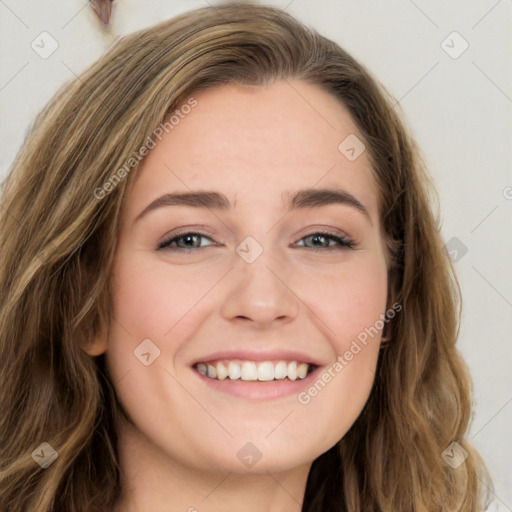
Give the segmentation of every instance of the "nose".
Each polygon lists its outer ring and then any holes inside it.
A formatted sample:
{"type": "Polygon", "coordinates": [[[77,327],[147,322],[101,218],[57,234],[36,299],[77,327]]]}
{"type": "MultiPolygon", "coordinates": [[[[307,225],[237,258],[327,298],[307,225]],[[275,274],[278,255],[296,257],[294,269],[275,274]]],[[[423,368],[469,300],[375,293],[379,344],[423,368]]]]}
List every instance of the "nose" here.
{"type": "Polygon", "coordinates": [[[291,272],[287,270],[285,265],[280,265],[264,251],[254,262],[248,263],[239,257],[235,264],[235,268],[227,275],[228,283],[221,309],[222,316],[227,320],[250,324],[255,327],[262,328],[278,323],[287,323],[296,318],[300,305],[300,300],[293,288],[291,272]]]}

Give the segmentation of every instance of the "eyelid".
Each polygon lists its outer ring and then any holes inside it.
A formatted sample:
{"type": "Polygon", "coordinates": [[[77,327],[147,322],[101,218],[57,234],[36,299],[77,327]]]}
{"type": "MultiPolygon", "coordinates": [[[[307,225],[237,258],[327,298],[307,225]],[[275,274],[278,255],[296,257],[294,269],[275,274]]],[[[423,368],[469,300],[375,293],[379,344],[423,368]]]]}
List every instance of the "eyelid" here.
{"type": "MultiPolygon", "coordinates": [[[[317,230],[303,236],[298,240],[299,242],[305,239],[315,235],[319,235],[329,239],[338,242],[333,246],[329,246],[325,248],[308,248],[312,251],[317,252],[326,252],[339,250],[344,249],[355,249],[357,245],[355,241],[350,237],[344,234],[343,235],[334,233],[327,231],[321,230],[317,230]]],[[[299,247],[305,247],[304,245],[299,247]]]]}
{"type": "MultiPolygon", "coordinates": [[[[199,237],[207,239],[212,242],[209,246],[215,246],[222,245],[222,242],[217,242],[210,236],[204,233],[190,229],[186,229],[184,230],[173,233],[173,232],[163,238],[157,245],[157,250],[166,249],[172,241],[173,242],[175,238],[180,238],[186,235],[199,236],[199,237]]],[[[176,252],[187,252],[192,253],[200,248],[194,248],[190,250],[185,250],[180,248],[176,248],[176,252]]]]}
{"type": "MultiPolygon", "coordinates": [[[[351,237],[341,232],[337,233],[321,228],[314,229],[309,230],[306,234],[300,236],[297,242],[292,243],[294,247],[303,247],[315,253],[322,253],[357,248],[357,242],[351,237]],[[335,244],[324,248],[309,248],[304,245],[297,246],[297,243],[302,241],[315,235],[319,235],[335,241],[335,244]]],[[[194,254],[199,250],[208,247],[223,245],[223,242],[218,242],[208,235],[188,228],[174,233],[172,232],[157,244],[157,250],[161,250],[168,249],[173,252],[180,253],[194,254]],[[204,247],[200,247],[185,249],[177,247],[170,249],[170,244],[176,240],[186,235],[194,236],[207,239],[212,243],[204,247]]]]}
{"type": "Polygon", "coordinates": [[[205,225],[197,224],[191,225],[185,225],[170,231],[163,235],[161,243],[162,243],[176,237],[182,236],[187,234],[191,234],[200,235],[206,238],[211,238],[216,236],[216,233],[205,225]]]}

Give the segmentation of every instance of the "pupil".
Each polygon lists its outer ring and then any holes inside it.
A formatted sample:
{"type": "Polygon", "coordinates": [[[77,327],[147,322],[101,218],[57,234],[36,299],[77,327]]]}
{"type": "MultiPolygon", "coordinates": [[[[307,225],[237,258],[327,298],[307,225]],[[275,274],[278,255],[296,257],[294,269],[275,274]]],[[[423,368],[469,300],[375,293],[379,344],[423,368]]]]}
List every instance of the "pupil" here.
{"type": "Polygon", "coordinates": [[[184,240],[186,245],[188,246],[190,245],[194,246],[193,240],[195,236],[196,235],[187,235],[182,239],[184,240]]]}
{"type": "Polygon", "coordinates": [[[321,234],[320,236],[318,235],[314,235],[313,238],[314,243],[315,243],[321,239],[325,239],[324,238],[321,234]]]}

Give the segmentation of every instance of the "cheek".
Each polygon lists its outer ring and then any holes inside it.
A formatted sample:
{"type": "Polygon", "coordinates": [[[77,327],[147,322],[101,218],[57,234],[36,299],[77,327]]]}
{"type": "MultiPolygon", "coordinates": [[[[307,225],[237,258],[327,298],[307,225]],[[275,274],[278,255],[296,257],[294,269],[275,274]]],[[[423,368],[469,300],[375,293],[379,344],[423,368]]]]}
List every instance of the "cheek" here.
{"type": "Polygon", "coordinates": [[[331,425],[331,440],[342,437],[354,422],[364,406],[373,385],[380,346],[381,333],[384,324],[382,320],[386,310],[387,288],[387,273],[384,258],[368,253],[367,257],[358,259],[358,265],[347,266],[325,276],[317,275],[314,283],[302,292],[309,300],[308,304],[328,328],[325,332],[329,339],[334,353],[332,364],[318,374],[312,386],[299,396],[298,400],[310,418],[321,418],[323,422],[331,425]]]}
{"type": "Polygon", "coordinates": [[[337,354],[341,354],[349,349],[352,341],[358,339],[364,342],[366,333],[367,340],[376,339],[374,344],[378,344],[382,328],[381,315],[385,314],[387,295],[387,272],[384,259],[376,255],[368,254],[358,260],[357,264],[341,266],[336,270],[322,275],[315,275],[315,279],[308,281],[307,287],[303,289],[303,296],[308,298],[309,304],[328,328],[327,334],[337,354]]]}
{"type": "MultiPolygon", "coordinates": [[[[357,332],[367,322],[357,321],[353,317],[347,326],[339,325],[339,332],[343,332],[333,344],[336,354],[336,358],[332,364],[322,369],[316,376],[311,385],[297,396],[299,409],[295,419],[307,421],[309,428],[322,433],[322,441],[327,449],[333,445],[347,433],[352,426],[363,409],[368,399],[375,379],[375,372],[378,359],[380,334],[376,334],[373,338],[369,337],[363,342],[348,333],[346,338],[344,332],[357,332]]],[[[373,315],[373,311],[368,310],[369,317],[373,315]]]]}
{"type": "Polygon", "coordinates": [[[187,316],[199,303],[215,281],[211,272],[187,272],[180,268],[172,269],[164,262],[154,262],[148,263],[146,258],[140,257],[127,261],[121,262],[117,269],[116,287],[113,291],[113,313],[116,320],[129,332],[141,336],[159,339],[166,338],[171,330],[187,316]]]}
{"type": "Polygon", "coordinates": [[[138,393],[137,385],[142,384],[148,390],[150,386],[156,395],[161,384],[154,381],[154,369],[166,370],[181,378],[183,354],[198,328],[211,311],[213,306],[209,294],[223,273],[206,269],[189,271],[182,267],[171,268],[167,262],[148,262],[147,253],[131,253],[130,258],[119,259],[113,271],[114,276],[113,301],[113,326],[109,335],[107,357],[112,380],[117,383],[126,373],[131,374],[123,382],[128,396],[132,393],[138,393]],[[149,350],[151,365],[144,367],[144,358],[137,360],[137,355],[147,354],[149,350]]]}
{"type": "MultiPolygon", "coordinates": [[[[139,429],[157,438],[162,435],[162,425],[169,425],[172,418],[178,416],[181,411],[191,409],[190,397],[177,385],[172,375],[176,375],[176,359],[181,347],[185,345],[195,326],[191,320],[197,319],[197,311],[201,311],[201,298],[212,285],[197,275],[186,275],[178,269],[171,272],[168,265],[152,261],[148,263],[147,255],[132,253],[129,258],[119,259],[114,269],[113,306],[113,322],[109,336],[106,357],[108,372],[121,402],[129,416],[139,429]]],[[[179,435],[183,435],[179,422],[173,427],[179,435]]]]}

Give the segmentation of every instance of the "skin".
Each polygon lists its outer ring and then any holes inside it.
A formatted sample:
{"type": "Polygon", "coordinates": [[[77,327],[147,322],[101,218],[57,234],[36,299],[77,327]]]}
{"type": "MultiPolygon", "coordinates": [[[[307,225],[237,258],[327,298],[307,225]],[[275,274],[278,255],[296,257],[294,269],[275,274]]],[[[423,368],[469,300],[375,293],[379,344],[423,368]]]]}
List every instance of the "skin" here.
{"type": "Polygon", "coordinates": [[[254,89],[223,85],[194,95],[198,104],[147,156],[125,202],[113,271],[113,321],[107,336],[98,339],[90,351],[95,354],[106,351],[108,370],[121,401],[133,423],[122,425],[119,443],[123,493],[115,510],[228,512],[237,510],[283,512],[300,511],[311,462],[344,436],[361,411],[372,388],[381,335],[375,336],[308,404],[298,403],[297,394],[264,401],[244,398],[214,390],[200,379],[191,365],[204,356],[223,349],[297,349],[321,362],[320,374],[348,349],[358,334],[374,324],[386,310],[387,267],[377,205],[378,197],[366,152],[350,162],[337,147],[351,133],[363,138],[345,107],[338,100],[318,87],[294,79],[254,89]],[[281,192],[311,188],[338,187],[350,192],[367,208],[368,216],[348,204],[338,204],[300,209],[285,214],[281,192]],[[227,211],[187,206],[167,206],[154,209],[135,222],[135,218],[156,198],[167,192],[187,192],[197,189],[222,192],[237,206],[227,211]],[[170,247],[158,250],[158,243],[184,228],[206,234],[194,242],[199,248],[195,254],[178,254],[170,247]],[[235,250],[248,235],[254,238],[264,251],[253,263],[247,263],[235,250]],[[144,338],[152,340],[161,354],[147,367],[132,353],[144,338]],[[321,230],[349,237],[356,243],[353,249],[337,246],[335,241],[304,238],[321,230]],[[261,459],[251,468],[245,466],[236,454],[249,441],[261,452],[261,459]]]}

